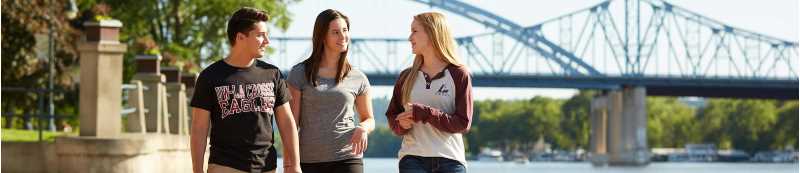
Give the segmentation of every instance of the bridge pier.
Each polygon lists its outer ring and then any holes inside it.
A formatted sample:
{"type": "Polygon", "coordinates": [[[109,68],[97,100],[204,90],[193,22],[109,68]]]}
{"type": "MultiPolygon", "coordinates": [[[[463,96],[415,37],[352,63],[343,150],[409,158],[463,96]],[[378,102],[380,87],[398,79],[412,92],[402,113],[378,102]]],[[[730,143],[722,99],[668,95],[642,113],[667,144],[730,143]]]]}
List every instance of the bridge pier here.
{"type": "Polygon", "coordinates": [[[643,166],[649,164],[650,158],[649,148],[647,144],[646,130],[647,126],[646,105],[646,88],[639,86],[627,86],[619,90],[606,91],[603,95],[599,95],[592,100],[590,113],[591,129],[590,143],[591,155],[590,159],[593,165],[598,166],[606,165],[615,166],[643,166]]]}
{"type": "Polygon", "coordinates": [[[601,95],[595,96],[591,102],[590,107],[590,155],[589,159],[594,166],[602,166],[608,163],[607,141],[608,119],[608,94],[601,95]]]}

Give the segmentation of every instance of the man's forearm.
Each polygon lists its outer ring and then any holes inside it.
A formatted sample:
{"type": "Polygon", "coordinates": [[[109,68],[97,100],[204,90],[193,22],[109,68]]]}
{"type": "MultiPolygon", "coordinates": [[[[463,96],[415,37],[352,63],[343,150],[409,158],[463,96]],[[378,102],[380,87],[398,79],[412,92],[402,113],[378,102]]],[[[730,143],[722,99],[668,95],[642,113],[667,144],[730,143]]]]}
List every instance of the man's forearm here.
{"type": "Polygon", "coordinates": [[[297,130],[292,121],[292,119],[283,118],[284,122],[278,124],[283,145],[284,167],[296,166],[299,165],[299,144],[298,139],[297,130]]]}
{"type": "Polygon", "coordinates": [[[207,144],[207,132],[202,131],[193,129],[190,139],[190,145],[192,166],[194,173],[201,173],[205,171],[203,169],[204,165],[204,157],[207,144]]]}
{"type": "Polygon", "coordinates": [[[277,107],[276,111],[276,115],[277,123],[280,133],[282,141],[283,147],[283,155],[284,167],[288,167],[299,166],[299,151],[298,132],[295,121],[291,111],[288,103],[281,106],[277,107]]]}
{"type": "Polygon", "coordinates": [[[192,108],[192,125],[190,133],[190,150],[193,172],[198,173],[204,173],[203,167],[204,168],[205,159],[204,159],[207,143],[207,139],[210,125],[209,116],[210,113],[208,111],[198,108],[192,108]]]}

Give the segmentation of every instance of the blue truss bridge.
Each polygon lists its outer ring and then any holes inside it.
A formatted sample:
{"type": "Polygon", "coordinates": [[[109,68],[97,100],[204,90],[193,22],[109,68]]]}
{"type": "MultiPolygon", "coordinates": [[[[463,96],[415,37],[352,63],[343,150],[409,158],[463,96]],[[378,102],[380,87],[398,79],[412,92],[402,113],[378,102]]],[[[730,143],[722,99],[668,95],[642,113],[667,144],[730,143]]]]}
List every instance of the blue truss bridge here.
{"type": "MultiPolygon", "coordinates": [[[[565,88],[615,90],[629,86],[645,87],[647,95],[752,98],[798,99],[798,41],[786,40],[732,26],[661,0],[609,0],[557,17],[528,26],[524,26],[491,12],[463,2],[452,0],[414,0],[410,2],[420,3],[458,15],[485,26],[488,32],[456,37],[460,54],[472,72],[474,86],[498,87],[565,88]]],[[[411,64],[411,55],[406,51],[409,43],[405,37],[393,38],[352,38],[350,56],[351,62],[367,74],[373,85],[393,85],[399,72],[411,64]]],[[[310,52],[310,38],[292,37],[273,37],[274,58],[269,59],[285,70],[307,57],[310,52]]]]}

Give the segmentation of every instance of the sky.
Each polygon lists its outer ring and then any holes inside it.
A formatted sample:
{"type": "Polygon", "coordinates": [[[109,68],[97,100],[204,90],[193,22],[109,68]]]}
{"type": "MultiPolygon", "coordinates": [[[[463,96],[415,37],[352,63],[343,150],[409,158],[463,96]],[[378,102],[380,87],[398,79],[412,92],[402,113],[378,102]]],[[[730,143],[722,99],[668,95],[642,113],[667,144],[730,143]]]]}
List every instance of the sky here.
{"type": "MultiPolygon", "coordinates": [[[[292,14],[293,21],[286,31],[273,30],[270,36],[303,37],[310,37],[316,15],[326,9],[335,9],[342,12],[350,18],[351,28],[351,37],[372,38],[407,38],[411,21],[413,15],[424,12],[433,11],[445,13],[455,36],[464,36],[489,32],[491,30],[466,18],[435,8],[411,1],[401,0],[305,0],[289,5],[289,10],[292,14]]],[[[735,27],[791,41],[797,42],[800,17],[798,0],[765,0],[761,1],[743,0],[669,0],[668,2],[735,27]]],[[[499,0],[485,1],[469,0],[464,2],[474,5],[511,20],[524,26],[532,25],[558,16],[589,7],[602,2],[598,0],[569,0],[535,1],[499,0]]],[[[475,88],[473,92],[475,100],[490,99],[526,99],[535,96],[544,96],[556,98],[568,98],[578,91],[570,89],[493,88],[475,88]]],[[[373,86],[373,97],[379,97],[388,96],[391,92],[391,87],[373,86]]]]}

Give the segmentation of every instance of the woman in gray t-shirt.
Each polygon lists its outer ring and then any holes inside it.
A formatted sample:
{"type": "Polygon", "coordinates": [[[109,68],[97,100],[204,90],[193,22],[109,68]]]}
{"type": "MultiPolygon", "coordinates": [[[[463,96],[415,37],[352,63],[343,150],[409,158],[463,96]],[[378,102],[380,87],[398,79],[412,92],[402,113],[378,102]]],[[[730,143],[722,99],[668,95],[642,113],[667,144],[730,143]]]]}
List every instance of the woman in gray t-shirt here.
{"type": "Polygon", "coordinates": [[[311,56],[291,69],[288,78],[289,89],[292,96],[291,108],[299,127],[301,169],[305,172],[363,172],[363,163],[362,156],[367,147],[367,134],[374,129],[374,122],[369,94],[370,85],[366,75],[360,71],[352,68],[347,59],[347,55],[349,40],[349,19],[338,11],[329,9],[320,13],[317,17],[312,38],[313,48],[311,56]],[[355,124],[355,111],[358,111],[360,122],[355,124]]]}

